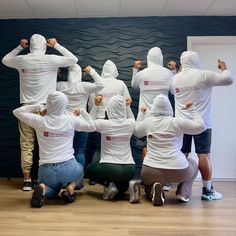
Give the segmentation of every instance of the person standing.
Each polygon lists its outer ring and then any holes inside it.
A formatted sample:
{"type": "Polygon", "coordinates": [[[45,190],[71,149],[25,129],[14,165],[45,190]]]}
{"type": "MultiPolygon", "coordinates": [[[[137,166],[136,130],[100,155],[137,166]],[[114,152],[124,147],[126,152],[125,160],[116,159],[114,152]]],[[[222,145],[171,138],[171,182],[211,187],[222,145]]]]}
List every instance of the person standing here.
{"type": "MultiPolygon", "coordinates": [[[[30,41],[23,39],[20,40],[20,45],[2,58],[2,63],[7,66],[18,70],[20,82],[20,102],[22,106],[36,104],[45,104],[49,93],[56,90],[57,73],[59,67],[63,67],[70,66],[76,63],[78,60],[74,55],[65,48],[59,44],[55,38],[51,38],[47,40],[40,34],[35,34],[31,36],[30,41]],[[47,49],[47,46],[55,49],[62,54],[62,56],[45,54],[47,49]],[[28,48],[29,46],[30,53],[23,55],[18,55],[22,50],[28,48]]],[[[32,186],[30,173],[33,162],[33,153],[35,138],[36,138],[34,129],[27,125],[23,122],[19,121],[21,156],[21,167],[23,174],[24,181],[22,191],[30,191],[32,186]]]]}
{"type": "Polygon", "coordinates": [[[192,185],[198,172],[197,163],[192,159],[187,159],[181,151],[183,133],[195,134],[201,133],[205,128],[204,122],[199,113],[195,109],[191,101],[182,105],[182,108],[188,112],[191,119],[173,117],[173,112],[168,96],[160,94],[155,98],[149,116],[147,111],[143,110],[144,113],[140,114],[139,118],[137,122],[134,134],[139,137],[147,136],[147,153],[143,163],[141,174],[141,180],[145,187],[145,191],[152,201],[154,206],[159,206],[164,204],[165,198],[164,199],[163,184],[170,182],[177,182],[178,184],[176,194],[176,199],[184,203],[188,202],[192,192],[192,185]]]}
{"type": "MultiPolygon", "coordinates": [[[[134,89],[140,89],[139,103],[138,112],[138,117],[141,113],[141,108],[144,107],[150,110],[154,100],[157,95],[163,94],[168,96],[171,80],[173,76],[171,72],[167,68],[163,67],[163,55],[161,49],[158,47],[154,47],[149,50],[147,57],[147,68],[140,70],[142,64],[141,60],[136,60],[134,63],[131,85],[134,89]]],[[[146,153],[147,149],[146,136],[141,139],[137,139],[137,145],[143,148],[142,161],[146,153]]]]}
{"type": "MultiPolygon", "coordinates": [[[[74,115],[74,109],[80,108],[86,110],[87,106],[88,99],[90,94],[95,93],[99,91],[104,88],[103,84],[102,79],[98,74],[91,66],[87,66],[84,70],[85,73],[89,73],[95,81],[94,83],[84,82],[81,81],[82,76],[82,72],[81,67],[77,64],[69,67],[68,72],[68,81],[64,82],[57,82],[57,90],[62,92],[66,95],[69,100],[68,104],[65,110],[65,114],[74,115]]],[[[75,159],[83,166],[85,165],[85,154],[88,136],[88,132],[79,132],[75,131],[74,141],[73,143],[75,159]]]]}
{"type": "Polygon", "coordinates": [[[189,118],[189,113],[181,109],[181,105],[185,100],[190,100],[194,103],[196,108],[200,112],[208,129],[197,135],[184,135],[182,151],[187,157],[191,151],[191,146],[192,138],[194,139],[195,151],[198,157],[199,163],[198,167],[201,174],[203,185],[201,199],[204,200],[216,200],[222,198],[222,194],[215,191],[212,182],[212,167],[210,158],[211,148],[212,125],[211,122],[211,100],[212,88],[215,86],[226,86],[233,83],[233,79],[230,72],[227,68],[225,62],[218,59],[218,67],[223,73],[218,73],[206,70],[200,70],[200,62],[199,55],[193,51],[186,51],[181,54],[180,60],[182,68],[181,72],[175,75],[172,83],[171,90],[175,97],[175,101],[176,117],[189,118]]]}
{"type": "MultiPolygon", "coordinates": [[[[132,100],[128,89],[125,83],[121,80],[117,79],[118,75],[118,71],[116,66],[115,63],[110,60],[108,60],[104,63],[101,75],[103,84],[104,84],[104,88],[98,92],[90,95],[88,104],[89,106],[89,110],[91,110],[95,105],[95,99],[97,96],[102,97],[101,104],[97,107],[95,117],[97,119],[107,119],[106,108],[108,103],[113,96],[120,95],[130,104],[131,104],[132,100]]],[[[93,157],[91,162],[100,160],[101,142],[101,136],[99,132],[95,132],[90,134],[92,138],[91,143],[94,143],[94,154],[92,154],[93,157]]],[[[94,181],[90,181],[91,184],[94,181]]]]}

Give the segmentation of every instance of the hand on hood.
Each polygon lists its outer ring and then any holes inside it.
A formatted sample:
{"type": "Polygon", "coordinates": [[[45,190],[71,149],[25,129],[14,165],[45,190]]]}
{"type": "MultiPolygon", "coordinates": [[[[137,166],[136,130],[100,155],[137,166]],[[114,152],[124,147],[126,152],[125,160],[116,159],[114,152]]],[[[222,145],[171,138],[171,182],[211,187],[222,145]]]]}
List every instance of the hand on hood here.
{"type": "Polygon", "coordinates": [[[20,46],[25,49],[25,48],[29,47],[29,43],[27,39],[21,39],[20,42],[20,46]]]}

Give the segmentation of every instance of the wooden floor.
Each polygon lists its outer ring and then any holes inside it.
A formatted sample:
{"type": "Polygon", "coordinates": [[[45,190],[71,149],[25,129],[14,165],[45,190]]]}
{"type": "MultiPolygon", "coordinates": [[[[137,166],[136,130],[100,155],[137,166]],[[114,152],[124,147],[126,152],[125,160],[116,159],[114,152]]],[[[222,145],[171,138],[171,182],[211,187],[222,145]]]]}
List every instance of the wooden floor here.
{"type": "Polygon", "coordinates": [[[213,201],[209,202],[200,200],[201,188],[201,182],[195,181],[193,191],[193,196],[187,204],[181,204],[176,202],[174,189],[166,194],[167,199],[165,205],[161,207],[155,207],[143,196],[141,203],[135,204],[129,204],[127,195],[113,201],[105,201],[101,200],[103,187],[99,185],[90,186],[86,183],[84,188],[78,192],[76,203],[65,205],[60,199],[47,201],[43,207],[39,209],[31,208],[29,204],[32,192],[22,192],[21,187],[22,181],[18,179],[5,180],[7,179],[0,179],[0,235],[3,236],[39,236],[51,235],[60,236],[72,236],[76,235],[83,236],[134,236],[185,235],[196,236],[194,235],[215,236],[221,235],[236,236],[236,182],[215,182],[215,187],[223,193],[223,200],[213,201]]]}

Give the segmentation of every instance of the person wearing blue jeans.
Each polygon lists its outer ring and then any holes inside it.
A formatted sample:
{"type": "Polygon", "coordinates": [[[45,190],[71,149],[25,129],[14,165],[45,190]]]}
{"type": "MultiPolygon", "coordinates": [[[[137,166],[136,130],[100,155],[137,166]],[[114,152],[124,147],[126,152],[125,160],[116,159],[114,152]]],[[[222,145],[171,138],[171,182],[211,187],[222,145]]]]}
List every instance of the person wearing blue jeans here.
{"type": "Polygon", "coordinates": [[[65,111],[68,101],[66,95],[58,91],[54,91],[47,96],[46,108],[40,104],[23,106],[14,110],[13,113],[18,119],[35,129],[37,135],[39,146],[39,153],[40,157],[39,162],[39,184],[34,191],[31,200],[31,207],[42,207],[44,202],[45,197],[53,197],[58,195],[62,185],[67,185],[66,190],[61,193],[61,198],[67,203],[71,203],[75,201],[74,189],[81,181],[83,177],[83,166],[77,162],[74,156],[73,141],[74,133],[75,131],[91,132],[95,131],[95,126],[94,122],[88,113],[82,109],[77,109],[76,115],[66,115],[65,111]]]}
{"type": "Polygon", "coordinates": [[[61,182],[65,185],[72,182],[76,179],[76,184],[80,183],[84,175],[83,168],[83,166],[77,162],[74,158],[64,162],[54,163],[47,163],[40,165],[39,170],[38,178],[40,183],[44,183],[47,187],[47,191],[45,195],[45,197],[56,197],[59,193],[61,189],[61,182]]]}

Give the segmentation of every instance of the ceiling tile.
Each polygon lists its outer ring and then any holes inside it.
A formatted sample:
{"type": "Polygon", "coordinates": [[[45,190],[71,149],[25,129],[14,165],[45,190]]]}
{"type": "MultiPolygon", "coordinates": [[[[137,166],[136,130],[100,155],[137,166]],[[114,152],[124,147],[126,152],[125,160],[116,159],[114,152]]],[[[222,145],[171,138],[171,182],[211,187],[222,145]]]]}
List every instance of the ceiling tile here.
{"type": "Polygon", "coordinates": [[[74,0],[76,4],[78,11],[78,16],[81,17],[118,17],[119,9],[119,0],[74,0]]]}
{"type": "Polygon", "coordinates": [[[29,3],[36,15],[39,16],[43,17],[44,16],[53,17],[57,16],[59,18],[73,17],[77,16],[77,14],[73,0],[48,0],[28,0],[29,3]]]}
{"type": "Polygon", "coordinates": [[[216,0],[212,6],[210,7],[206,13],[208,14],[206,15],[214,15],[231,16],[236,15],[236,0],[216,0]]]}
{"type": "Polygon", "coordinates": [[[198,16],[199,15],[203,15],[208,7],[215,1],[213,0],[206,0],[202,1],[190,0],[169,0],[168,3],[162,13],[162,15],[167,16],[173,16],[194,15],[198,16]]]}
{"type": "Polygon", "coordinates": [[[30,8],[25,1],[26,0],[17,0],[19,1],[13,0],[0,0],[0,18],[15,18],[15,16],[20,17],[22,17],[26,15],[33,15],[33,11],[30,8]]]}
{"type": "Polygon", "coordinates": [[[162,10],[164,8],[167,1],[168,0],[144,0],[146,1],[140,0],[128,0],[130,1],[124,0],[120,0],[121,2],[120,12],[120,16],[158,16],[162,10]]]}

